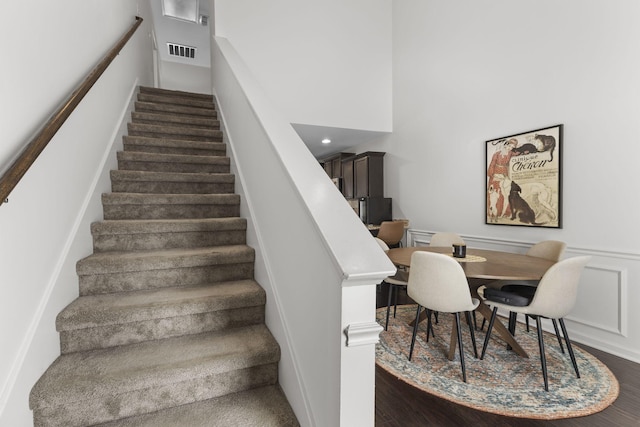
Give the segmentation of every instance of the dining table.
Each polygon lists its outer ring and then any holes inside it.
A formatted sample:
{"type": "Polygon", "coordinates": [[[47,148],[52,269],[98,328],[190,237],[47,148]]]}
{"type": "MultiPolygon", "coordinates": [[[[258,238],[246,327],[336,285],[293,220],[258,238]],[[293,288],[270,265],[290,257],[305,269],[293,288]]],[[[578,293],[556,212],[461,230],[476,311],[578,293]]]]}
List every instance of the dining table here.
{"type": "MultiPolygon", "coordinates": [[[[547,259],[515,253],[484,249],[467,248],[465,258],[453,258],[458,260],[468,280],[472,297],[480,299],[480,303],[476,310],[486,319],[490,319],[492,312],[491,308],[478,296],[478,288],[483,285],[487,285],[496,280],[505,281],[540,280],[545,273],[555,262],[547,259]]],[[[417,251],[424,251],[444,254],[453,257],[453,251],[451,247],[414,246],[389,249],[387,254],[392,262],[399,267],[410,268],[412,254],[417,251]]],[[[526,358],[528,355],[508,329],[497,318],[494,324],[494,331],[519,355],[526,358]]],[[[454,359],[457,342],[457,334],[454,327],[451,336],[451,343],[448,356],[449,360],[454,359]]],[[[426,318],[426,312],[422,313],[420,321],[426,318]]]]}

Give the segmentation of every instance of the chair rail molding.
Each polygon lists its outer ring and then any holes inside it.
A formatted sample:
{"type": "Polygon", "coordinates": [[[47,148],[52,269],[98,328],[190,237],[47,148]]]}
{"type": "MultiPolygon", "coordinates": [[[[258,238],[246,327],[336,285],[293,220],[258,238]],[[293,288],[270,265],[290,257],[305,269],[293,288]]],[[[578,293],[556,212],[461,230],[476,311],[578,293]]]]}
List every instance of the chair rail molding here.
{"type": "MultiPolygon", "coordinates": [[[[610,353],[640,363],[640,332],[629,326],[640,324],[640,311],[631,309],[630,302],[640,300],[640,287],[631,285],[640,282],[640,254],[615,250],[601,249],[573,246],[566,246],[565,257],[591,255],[594,259],[585,267],[581,280],[578,297],[574,309],[565,319],[570,329],[570,334],[575,341],[610,353]]],[[[523,253],[535,242],[461,234],[468,246],[484,249],[523,253]]],[[[435,231],[414,229],[408,229],[407,234],[408,246],[427,246],[435,231]]],[[[543,322],[544,329],[551,331],[550,322],[543,322]]]]}

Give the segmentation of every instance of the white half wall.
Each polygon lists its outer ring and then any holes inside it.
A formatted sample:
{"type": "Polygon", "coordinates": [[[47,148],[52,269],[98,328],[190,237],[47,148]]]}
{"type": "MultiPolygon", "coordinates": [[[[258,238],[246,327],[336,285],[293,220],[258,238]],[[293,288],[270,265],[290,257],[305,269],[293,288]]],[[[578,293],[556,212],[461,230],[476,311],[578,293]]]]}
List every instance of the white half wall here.
{"type": "Polygon", "coordinates": [[[13,57],[0,68],[0,116],[3,141],[0,150],[0,166],[4,167],[35,130],[134,23],[136,14],[145,18],[143,24],[51,141],[9,197],[9,202],[0,206],[0,256],[3,278],[0,306],[0,426],[26,426],[34,423],[28,403],[30,389],[41,374],[59,354],[59,338],[55,328],[55,315],[79,294],[75,263],[91,252],[90,222],[102,218],[100,192],[109,190],[108,170],[115,159],[112,152],[121,142],[121,123],[128,120],[129,104],[138,84],[149,85],[152,77],[149,11],[147,1],[114,0],[106,2],[67,1],[63,3],[36,0],[28,3],[12,2],[4,5],[0,20],[0,35],[3,40],[19,41],[21,48],[12,50],[13,57]]]}
{"type": "Polygon", "coordinates": [[[409,218],[412,230],[451,231],[478,238],[482,242],[497,240],[512,248],[547,239],[564,240],[568,245],[567,256],[584,253],[595,254],[573,316],[576,339],[587,340],[590,345],[637,361],[640,354],[640,311],[629,308],[630,301],[638,301],[640,282],[640,224],[637,219],[636,161],[640,156],[640,42],[640,3],[633,0],[610,1],[496,0],[481,2],[472,1],[405,0],[393,2],[393,85],[394,133],[362,147],[360,151],[372,150],[385,151],[385,194],[393,199],[394,217],[409,218]],[[563,123],[563,229],[485,225],[485,141],[541,128],[563,123]]]}
{"type": "Polygon", "coordinates": [[[216,35],[228,39],[252,71],[267,94],[288,121],[292,123],[387,132],[391,130],[391,2],[387,0],[328,0],[318,1],[272,0],[267,2],[259,0],[215,0],[214,18],[216,35]]]}

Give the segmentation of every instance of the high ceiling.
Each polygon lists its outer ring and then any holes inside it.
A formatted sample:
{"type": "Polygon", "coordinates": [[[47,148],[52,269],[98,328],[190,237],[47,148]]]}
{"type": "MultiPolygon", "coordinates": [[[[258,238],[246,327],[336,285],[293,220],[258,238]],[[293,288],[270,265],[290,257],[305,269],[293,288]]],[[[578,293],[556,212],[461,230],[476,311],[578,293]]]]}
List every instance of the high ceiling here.
{"type": "MultiPolygon", "coordinates": [[[[161,60],[205,67],[210,67],[210,13],[208,0],[150,0],[153,16],[155,39],[159,55],[161,60]],[[175,44],[195,48],[195,54],[193,58],[170,55],[168,44],[175,44]]],[[[361,144],[384,135],[384,133],[352,129],[348,129],[304,124],[291,124],[313,155],[318,158],[324,157],[338,152],[351,151],[358,152],[354,148],[361,144]],[[322,140],[327,138],[332,141],[328,144],[323,144],[322,140]]]]}

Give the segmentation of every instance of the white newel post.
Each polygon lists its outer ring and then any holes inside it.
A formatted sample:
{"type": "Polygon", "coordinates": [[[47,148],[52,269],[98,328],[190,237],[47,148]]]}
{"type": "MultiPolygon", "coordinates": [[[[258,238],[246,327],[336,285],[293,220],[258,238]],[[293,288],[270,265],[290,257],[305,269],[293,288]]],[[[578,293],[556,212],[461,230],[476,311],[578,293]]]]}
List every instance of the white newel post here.
{"type": "Polygon", "coordinates": [[[344,333],[342,339],[341,371],[340,426],[374,426],[375,422],[375,346],[379,339],[379,334],[383,329],[375,320],[376,294],[376,286],[379,281],[367,284],[354,285],[345,281],[343,285],[342,324],[344,333]]]}

